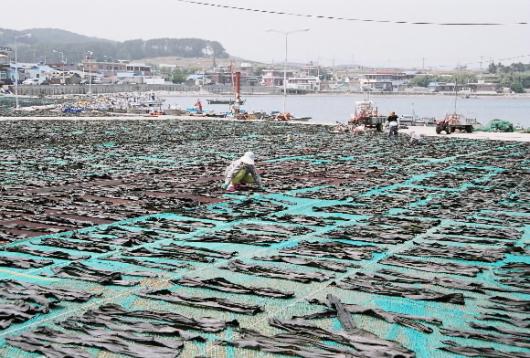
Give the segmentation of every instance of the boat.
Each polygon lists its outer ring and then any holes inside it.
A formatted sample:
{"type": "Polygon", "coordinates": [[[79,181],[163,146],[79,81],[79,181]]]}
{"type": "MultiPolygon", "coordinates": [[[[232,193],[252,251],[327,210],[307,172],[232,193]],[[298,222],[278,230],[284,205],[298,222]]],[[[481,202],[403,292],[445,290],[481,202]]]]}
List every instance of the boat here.
{"type": "Polygon", "coordinates": [[[245,104],[245,100],[240,99],[237,101],[234,99],[207,99],[207,103],[211,105],[235,105],[233,104],[243,105],[245,104]]]}
{"type": "Polygon", "coordinates": [[[312,117],[297,117],[292,114],[288,112],[284,113],[276,111],[274,111],[270,113],[272,114],[262,116],[264,117],[261,118],[267,120],[282,121],[287,122],[287,121],[291,121],[306,122],[312,119],[312,117]]]}
{"type": "MultiPolygon", "coordinates": [[[[229,105],[233,106],[234,105],[239,106],[244,105],[246,101],[241,98],[241,72],[233,70],[233,64],[230,65],[231,79],[234,98],[227,97],[221,98],[207,99],[207,103],[210,105],[229,105]]],[[[236,109],[234,114],[238,114],[236,109]]]]}
{"type": "Polygon", "coordinates": [[[307,122],[313,118],[311,117],[294,117],[290,119],[293,121],[303,122],[307,122]]]}

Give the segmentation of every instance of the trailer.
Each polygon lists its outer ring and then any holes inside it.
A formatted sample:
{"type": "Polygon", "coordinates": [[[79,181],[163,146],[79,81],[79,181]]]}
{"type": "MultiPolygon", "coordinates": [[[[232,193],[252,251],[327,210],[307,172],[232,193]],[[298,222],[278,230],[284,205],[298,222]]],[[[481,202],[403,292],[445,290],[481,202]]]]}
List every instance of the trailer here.
{"type": "Polygon", "coordinates": [[[387,118],[378,114],[378,109],[375,105],[373,101],[359,101],[355,103],[355,113],[350,117],[349,124],[354,127],[362,125],[369,128],[375,128],[377,131],[382,132],[384,124],[387,118]]]}
{"type": "Polygon", "coordinates": [[[437,122],[436,129],[436,133],[440,134],[445,131],[448,134],[454,133],[456,130],[463,131],[468,133],[472,133],[474,129],[473,124],[476,124],[476,119],[470,119],[460,114],[454,113],[452,114],[447,114],[444,119],[437,122]]]}

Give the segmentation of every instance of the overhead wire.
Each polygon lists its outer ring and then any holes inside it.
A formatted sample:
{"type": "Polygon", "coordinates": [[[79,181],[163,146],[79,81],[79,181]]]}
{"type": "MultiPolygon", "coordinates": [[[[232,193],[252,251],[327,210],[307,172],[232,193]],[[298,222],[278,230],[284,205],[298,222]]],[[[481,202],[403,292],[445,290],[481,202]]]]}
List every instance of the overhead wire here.
{"type": "Polygon", "coordinates": [[[356,22],[377,23],[399,24],[416,25],[452,26],[499,26],[522,25],[528,25],[528,22],[524,21],[511,23],[489,22],[442,22],[420,21],[391,20],[387,19],[379,19],[357,18],[310,14],[273,10],[250,8],[224,4],[209,2],[190,0],[174,0],[178,2],[201,6],[227,9],[245,12],[260,13],[271,15],[291,16],[292,17],[308,18],[321,20],[342,21],[356,22]]]}

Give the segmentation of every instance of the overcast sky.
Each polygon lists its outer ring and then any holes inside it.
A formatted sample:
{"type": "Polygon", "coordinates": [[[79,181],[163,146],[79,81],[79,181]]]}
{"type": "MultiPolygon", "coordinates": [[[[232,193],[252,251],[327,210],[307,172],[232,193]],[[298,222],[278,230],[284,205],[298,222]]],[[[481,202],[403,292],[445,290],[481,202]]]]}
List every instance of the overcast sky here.
{"type": "MultiPolygon", "coordinates": [[[[290,39],[290,61],[313,61],[325,64],[338,64],[351,63],[382,66],[421,66],[423,56],[426,66],[451,66],[478,61],[524,55],[530,55],[530,25],[513,25],[489,27],[449,27],[418,25],[344,22],[252,13],[186,4],[170,0],[18,0],[9,2],[8,11],[1,15],[0,27],[20,30],[39,27],[61,28],[87,35],[117,40],[140,38],[145,39],[161,37],[197,37],[221,42],[230,54],[248,59],[269,62],[282,60],[284,56],[284,42],[280,35],[266,32],[267,29],[290,30],[310,27],[310,32],[293,35],[290,39]]],[[[202,0],[209,2],[262,9],[347,17],[412,21],[457,22],[461,21],[514,23],[523,21],[530,22],[530,0],[304,0],[202,0]]],[[[519,60],[530,62],[530,56],[519,60]]]]}

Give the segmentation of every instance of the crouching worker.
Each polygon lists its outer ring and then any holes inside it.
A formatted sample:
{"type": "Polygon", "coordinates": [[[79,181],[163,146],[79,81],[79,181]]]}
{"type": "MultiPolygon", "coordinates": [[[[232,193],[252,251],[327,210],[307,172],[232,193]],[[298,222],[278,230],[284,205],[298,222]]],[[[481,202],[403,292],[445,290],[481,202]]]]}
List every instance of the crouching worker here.
{"type": "Polygon", "coordinates": [[[246,152],[241,158],[232,162],[227,168],[225,172],[225,181],[223,186],[227,191],[231,192],[245,188],[249,186],[261,188],[261,179],[257,172],[255,165],[255,157],[253,152],[246,152]]]}
{"type": "Polygon", "coordinates": [[[410,138],[409,143],[411,146],[421,145],[424,144],[424,138],[423,136],[418,134],[414,131],[413,130],[410,134],[410,138]]]}

